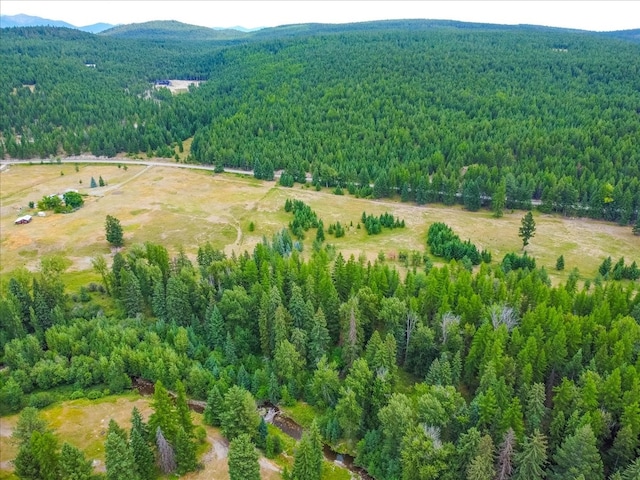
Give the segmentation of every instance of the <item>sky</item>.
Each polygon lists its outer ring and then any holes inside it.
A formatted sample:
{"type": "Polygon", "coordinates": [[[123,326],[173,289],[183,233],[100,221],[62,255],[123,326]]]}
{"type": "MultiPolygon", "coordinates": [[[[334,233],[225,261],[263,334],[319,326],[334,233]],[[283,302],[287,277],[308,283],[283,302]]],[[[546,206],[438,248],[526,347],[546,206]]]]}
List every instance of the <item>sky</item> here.
{"type": "Polygon", "coordinates": [[[570,1],[558,0],[536,1],[494,1],[476,0],[454,1],[364,1],[339,0],[329,1],[240,1],[192,1],[159,0],[153,1],[125,0],[108,1],[100,0],[68,1],[56,0],[0,0],[0,13],[4,15],[26,14],[56,20],[62,20],[77,26],[84,26],[100,22],[115,24],[139,23],[154,20],[175,20],[190,24],[211,27],[234,27],[257,28],[299,23],[343,23],[375,20],[419,18],[428,19],[441,19],[504,24],[529,24],[600,31],[640,28],[640,1],[570,1]]]}

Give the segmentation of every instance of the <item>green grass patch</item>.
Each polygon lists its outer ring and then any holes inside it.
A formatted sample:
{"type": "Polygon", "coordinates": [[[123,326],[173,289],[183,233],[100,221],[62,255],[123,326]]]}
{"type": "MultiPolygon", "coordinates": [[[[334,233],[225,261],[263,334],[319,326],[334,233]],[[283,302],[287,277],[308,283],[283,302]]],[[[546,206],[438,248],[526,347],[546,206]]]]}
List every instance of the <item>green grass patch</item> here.
{"type": "Polygon", "coordinates": [[[323,463],[321,479],[324,480],[351,480],[352,477],[350,472],[347,469],[325,460],[323,463]]]}
{"type": "Polygon", "coordinates": [[[132,216],[135,216],[140,214],[145,213],[149,211],[148,209],[137,209],[129,212],[132,216]]]}
{"type": "Polygon", "coordinates": [[[24,258],[33,259],[31,258],[36,258],[38,254],[38,249],[33,249],[35,250],[19,250],[18,255],[24,258]]]}
{"type": "Polygon", "coordinates": [[[294,406],[288,407],[281,407],[282,412],[287,416],[306,429],[310,427],[314,419],[318,417],[322,414],[321,410],[304,402],[297,402],[294,406]]]}

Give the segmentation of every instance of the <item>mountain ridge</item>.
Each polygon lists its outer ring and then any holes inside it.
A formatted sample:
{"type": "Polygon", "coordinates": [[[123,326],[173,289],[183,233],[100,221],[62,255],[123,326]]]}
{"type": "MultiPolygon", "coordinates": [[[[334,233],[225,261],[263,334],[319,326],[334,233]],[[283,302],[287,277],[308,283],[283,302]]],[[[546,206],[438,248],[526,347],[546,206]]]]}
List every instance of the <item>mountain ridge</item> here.
{"type": "Polygon", "coordinates": [[[0,28],[28,27],[43,26],[49,26],[61,28],[68,28],[75,29],[95,34],[114,27],[114,25],[102,22],[100,22],[85,26],[77,26],[61,20],[56,20],[23,14],[18,14],[16,15],[0,15],[0,28]]]}
{"type": "Polygon", "coordinates": [[[287,24],[271,27],[249,28],[237,26],[227,28],[199,26],[173,20],[155,20],[144,22],[114,25],[102,22],[79,27],[64,21],[48,19],[24,14],[0,15],[0,28],[47,26],[75,29],[90,33],[121,38],[132,38],[156,40],[212,40],[216,41],[251,39],[266,39],[279,36],[291,37],[322,33],[332,33],[345,31],[402,28],[418,29],[439,28],[509,30],[530,30],[579,32],[616,38],[633,42],[640,42],[640,28],[608,31],[598,31],[528,24],[505,24],[478,22],[467,22],[454,20],[406,19],[379,20],[347,23],[309,23],[287,24]]]}

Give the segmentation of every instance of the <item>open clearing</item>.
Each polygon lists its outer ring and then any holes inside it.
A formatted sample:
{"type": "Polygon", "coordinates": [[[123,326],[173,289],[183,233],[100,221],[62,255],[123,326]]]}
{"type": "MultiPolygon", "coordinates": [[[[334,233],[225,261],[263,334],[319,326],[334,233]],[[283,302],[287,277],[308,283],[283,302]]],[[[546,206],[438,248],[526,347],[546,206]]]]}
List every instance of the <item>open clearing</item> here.
{"type": "MultiPolygon", "coordinates": [[[[109,420],[113,417],[123,428],[130,429],[131,410],[136,406],[146,421],[151,412],[150,399],[136,394],[129,395],[109,397],[93,401],[84,399],[68,401],[52,406],[41,411],[43,416],[55,431],[61,443],[66,441],[82,449],[88,459],[93,460],[96,471],[104,471],[104,445],[109,420]]],[[[217,429],[205,425],[208,445],[206,452],[201,458],[204,468],[180,478],[191,480],[203,480],[208,479],[229,480],[227,460],[228,443],[217,429]]],[[[16,456],[17,450],[10,440],[11,433],[18,419],[18,415],[0,417],[0,479],[14,469],[10,462],[16,456]]],[[[265,480],[281,479],[280,469],[276,464],[264,457],[260,457],[261,478],[265,480]]],[[[192,412],[195,425],[202,425],[202,416],[192,412]]]]}
{"type": "MultiPolygon", "coordinates": [[[[330,224],[339,221],[348,228],[345,237],[338,239],[326,234],[327,240],[346,256],[364,254],[372,262],[381,251],[389,258],[401,251],[425,250],[426,233],[430,223],[444,221],[463,239],[468,239],[493,253],[493,262],[500,261],[508,251],[522,251],[518,230],[524,211],[507,212],[502,219],[494,219],[489,211],[467,212],[458,205],[450,207],[438,205],[418,206],[389,200],[377,201],[334,195],[328,190],[317,191],[310,187],[283,188],[274,184],[232,174],[214,175],[210,172],[154,166],[130,165],[126,170],[115,165],[79,164],[77,173],[73,164],[47,164],[43,165],[13,165],[0,172],[0,224],[1,274],[20,267],[36,270],[42,255],[60,253],[71,261],[70,272],[91,269],[91,258],[98,254],[110,255],[111,251],[105,239],[104,224],[106,215],[116,216],[124,226],[125,246],[148,241],[164,244],[173,255],[181,248],[194,259],[198,246],[208,241],[229,254],[253,249],[256,243],[287,225],[292,216],[283,211],[286,198],[296,198],[309,204],[323,220],[326,230],[330,224]],[[62,193],[71,187],[86,195],[84,207],[71,214],[53,214],[39,217],[26,205],[52,193],[62,193]],[[368,236],[364,230],[356,228],[363,211],[378,215],[387,211],[406,221],[406,228],[386,231],[376,236],[368,236]],[[26,225],[13,225],[14,218],[27,213],[34,214],[33,222],[26,225]],[[89,188],[91,177],[97,180],[100,176],[108,183],[105,187],[89,188]],[[249,233],[249,222],[255,222],[255,231],[249,233]]],[[[573,219],[535,213],[537,232],[527,249],[556,281],[563,281],[574,267],[578,268],[582,278],[593,278],[601,261],[606,257],[640,261],[640,239],[632,235],[631,228],[587,219],[573,219]],[[560,254],[564,254],[566,267],[563,272],[555,272],[555,261],[560,254]]],[[[305,241],[305,254],[310,251],[315,232],[310,230],[305,241]]]]}

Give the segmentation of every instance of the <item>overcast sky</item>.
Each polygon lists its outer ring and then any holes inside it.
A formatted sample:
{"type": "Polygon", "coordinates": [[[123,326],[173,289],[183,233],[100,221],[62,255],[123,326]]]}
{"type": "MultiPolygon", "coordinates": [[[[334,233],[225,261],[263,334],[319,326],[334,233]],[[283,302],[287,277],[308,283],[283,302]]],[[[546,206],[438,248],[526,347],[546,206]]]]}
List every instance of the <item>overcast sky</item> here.
{"type": "Polygon", "coordinates": [[[26,14],[56,20],[62,20],[77,26],[83,26],[100,22],[115,24],[137,23],[154,20],[176,20],[186,23],[211,27],[229,27],[238,26],[252,28],[311,22],[337,23],[406,18],[442,19],[507,24],[530,24],[600,31],[640,28],[640,1],[486,1],[482,0],[460,1],[303,1],[148,1],[126,0],[112,1],[90,0],[80,1],[32,0],[0,0],[0,12],[4,15],[26,14]]]}

